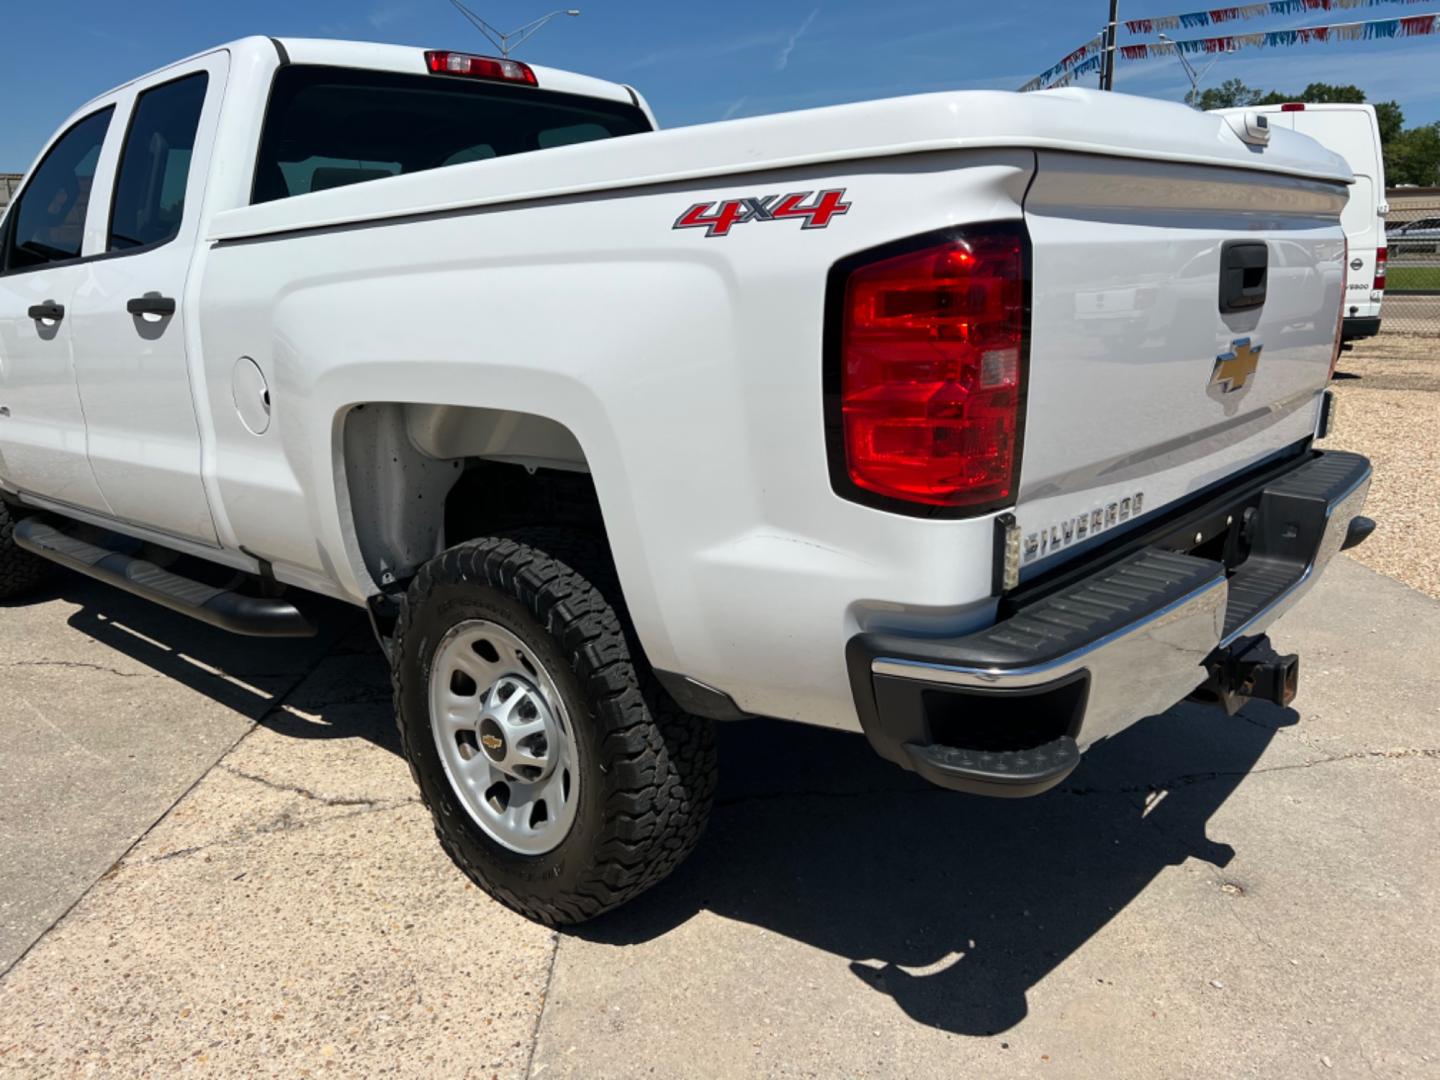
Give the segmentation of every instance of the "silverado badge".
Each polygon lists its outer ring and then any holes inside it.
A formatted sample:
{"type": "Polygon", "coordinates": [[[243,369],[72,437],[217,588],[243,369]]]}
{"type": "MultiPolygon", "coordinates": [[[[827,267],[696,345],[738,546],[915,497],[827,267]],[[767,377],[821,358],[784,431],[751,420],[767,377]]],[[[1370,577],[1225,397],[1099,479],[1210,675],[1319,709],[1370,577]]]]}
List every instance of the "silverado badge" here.
{"type": "Polygon", "coordinates": [[[1210,388],[1219,388],[1224,394],[1243,388],[1257,369],[1263,345],[1252,346],[1250,337],[1234,340],[1230,352],[1220,354],[1216,359],[1209,384],[1210,388]]]}
{"type": "Polygon", "coordinates": [[[1132,495],[1117,498],[1073,517],[1051,523],[1025,536],[1022,549],[1024,562],[1028,564],[1038,558],[1043,558],[1075,543],[1082,542],[1102,531],[1142,516],[1144,505],[1144,492],[1138,490],[1132,495]]]}

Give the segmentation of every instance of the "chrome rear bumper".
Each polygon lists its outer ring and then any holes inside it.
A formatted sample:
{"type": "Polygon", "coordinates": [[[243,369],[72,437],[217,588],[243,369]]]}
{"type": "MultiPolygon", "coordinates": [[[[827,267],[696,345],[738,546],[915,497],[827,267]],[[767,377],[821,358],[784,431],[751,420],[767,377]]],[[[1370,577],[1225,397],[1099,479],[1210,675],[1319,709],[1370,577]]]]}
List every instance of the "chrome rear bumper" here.
{"type": "Polygon", "coordinates": [[[1232,510],[1219,514],[1237,533],[1225,541],[1232,563],[1155,545],[1143,547],[1024,607],[990,628],[961,638],[937,640],[863,633],[850,641],[847,658],[862,725],[878,753],[947,787],[989,794],[1035,794],[1061,781],[1078,762],[1079,750],[1177,702],[1206,681],[1206,660],[1267,627],[1305,594],[1344,543],[1369,489],[1369,461],[1349,453],[1313,454],[1259,486],[1236,492],[1232,510]]]}

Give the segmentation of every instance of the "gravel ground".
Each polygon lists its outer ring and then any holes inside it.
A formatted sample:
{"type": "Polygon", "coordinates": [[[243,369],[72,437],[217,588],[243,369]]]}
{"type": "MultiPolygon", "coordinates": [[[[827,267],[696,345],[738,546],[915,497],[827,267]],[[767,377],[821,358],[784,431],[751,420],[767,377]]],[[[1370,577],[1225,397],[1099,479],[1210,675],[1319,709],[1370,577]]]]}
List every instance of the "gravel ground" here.
{"type": "Polygon", "coordinates": [[[1374,476],[1365,512],[1378,523],[1374,535],[1351,553],[1358,561],[1434,597],[1440,597],[1440,342],[1432,338],[1382,335],[1341,356],[1334,387],[1339,399],[1337,431],[1320,446],[1362,452],[1374,462],[1374,476]]]}

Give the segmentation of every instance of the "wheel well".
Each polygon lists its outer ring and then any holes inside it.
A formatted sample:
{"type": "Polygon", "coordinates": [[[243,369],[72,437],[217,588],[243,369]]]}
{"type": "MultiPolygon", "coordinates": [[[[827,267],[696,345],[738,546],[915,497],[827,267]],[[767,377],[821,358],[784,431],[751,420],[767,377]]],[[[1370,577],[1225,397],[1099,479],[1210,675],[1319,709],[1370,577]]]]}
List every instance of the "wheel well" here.
{"type": "Polygon", "coordinates": [[[368,402],[351,408],[342,421],[343,491],[347,498],[353,541],[373,582],[386,592],[408,581],[423,563],[446,548],[466,540],[528,526],[563,526],[605,537],[599,502],[586,459],[574,435],[559,422],[532,414],[469,407],[368,402]]]}
{"type": "Polygon", "coordinates": [[[590,474],[542,468],[530,468],[517,464],[472,458],[448,494],[445,506],[445,546],[469,539],[534,526],[562,526],[604,537],[605,530],[598,499],[590,474]]]}

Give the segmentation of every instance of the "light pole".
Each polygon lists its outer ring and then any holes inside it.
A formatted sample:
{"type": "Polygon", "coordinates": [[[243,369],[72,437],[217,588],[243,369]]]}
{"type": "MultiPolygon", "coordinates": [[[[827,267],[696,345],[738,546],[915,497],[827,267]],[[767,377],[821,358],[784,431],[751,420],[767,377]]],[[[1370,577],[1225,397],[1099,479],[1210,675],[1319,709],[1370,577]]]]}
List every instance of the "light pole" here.
{"type": "Polygon", "coordinates": [[[1099,85],[1100,90],[1111,91],[1114,85],[1115,56],[1118,14],[1118,0],[1111,0],[1109,8],[1109,17],[1104,34],[1104,48],[1099,85]]]}
{"type": "MultiPolygon", "coordinates": [[[[1197,107],[1199,99],[1199,84],[1219,60],[1220,55],[1214,59],[1202,70],[1197,73],[1175,41],[1165,34],[1161,32],[1158,36],[1159,40],[1175,46],[1176,53],[1191,83],[1191,90],[1186,99],[1187,104],[1197,107]]],[[[1237,51],[1232,48],[1227,48],[1222,55],[1237,51]]]]}
{"type": "Polygon", "coordinates": [[[561,15],[576,17],[580,15],[579,9],[560,9],[549,13],[508,33],[502,32],[477,15],[458,0],[450,0],[451,4],[467,18],[501,53],[502,57],[508,57],[512,49],[516,49],[552,19],[561,15]]]}

